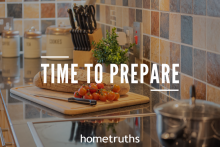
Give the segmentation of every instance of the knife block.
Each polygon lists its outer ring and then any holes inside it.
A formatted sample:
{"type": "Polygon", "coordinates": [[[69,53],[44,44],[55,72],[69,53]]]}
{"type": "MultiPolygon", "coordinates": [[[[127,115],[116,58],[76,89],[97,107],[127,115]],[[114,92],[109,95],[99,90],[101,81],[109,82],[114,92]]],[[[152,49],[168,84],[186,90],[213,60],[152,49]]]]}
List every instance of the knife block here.
{"type": "MultiPolygon", "coordinates": [[[[96,29],[93,33],[94,34],[88,34],[90,42],[91,48],[91,50],[89,51],[85,51],[73,50],[73,62],[74,64],[78,64],[78,68],[86,67],[83,65],[85,64],[91,64],[95,65],[96,64],[95,57],[94,59],[92,51],[95,48],[92,45],[92,43],[93,41],[97,43],[100,39],[102,39],[103,35],[102,37],[102,32],[101,28],[96,29]]],[[[93,68],[90,69],[92,70],[94,69],[94,65],[93,68]]]]}

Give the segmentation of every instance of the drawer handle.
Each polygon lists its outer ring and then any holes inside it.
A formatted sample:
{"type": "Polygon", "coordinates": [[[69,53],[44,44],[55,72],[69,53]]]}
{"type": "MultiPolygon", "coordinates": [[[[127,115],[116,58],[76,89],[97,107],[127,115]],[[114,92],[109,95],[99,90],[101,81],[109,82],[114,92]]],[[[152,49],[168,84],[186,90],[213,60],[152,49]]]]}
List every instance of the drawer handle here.
{"type": "Polygon", "coordinates": [[[1,138],[2,147],[11,146],[13,144],[10,142],[5,143],[4,137],[3,136],[3,132],[5,132],[9,130],[7,129],[1,129],[1,126],[0,129],[0,140],[1,138]]]}

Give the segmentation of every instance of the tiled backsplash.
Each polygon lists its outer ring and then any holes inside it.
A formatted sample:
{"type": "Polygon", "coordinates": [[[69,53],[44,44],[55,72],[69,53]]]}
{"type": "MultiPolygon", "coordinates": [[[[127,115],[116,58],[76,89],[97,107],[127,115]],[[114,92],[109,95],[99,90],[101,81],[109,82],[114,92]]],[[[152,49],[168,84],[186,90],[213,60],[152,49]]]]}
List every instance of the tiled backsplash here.
{"type": "MultiPolygon", "coordinates": [[[[160,84],[154,83],[150,85],[157,88],[179,89],[179,92],[169,92],[167,94],[177,99],[185,99],[189,98],[189,89],[192,84],[195,84],[197,93],[197,98],[214,102],[220,104],[220,4],[219,0],[97,0],[96,7],[96,17],[100,27],[102,28],[104,36],[106,30],[111,30],[114,26],[119,31],[123,30],[123,26],[128,26],[132,27],[134,21],[143,22],[143,60],[134,57],[132,51],[130,54],[130,63],[146,63],[149,67],[153,63],[157,63],[160,70],[160,77],[161,75],[161,64],[164,63],[170,64],[177,63],[181,64],[179,69],[178,67],[179,75],[176,77],[180,80],[180,84],[173,84],[172,83],[160,84]]],[[[144,78],[146,83],[150,84],[150,74],[144,78]]]]}

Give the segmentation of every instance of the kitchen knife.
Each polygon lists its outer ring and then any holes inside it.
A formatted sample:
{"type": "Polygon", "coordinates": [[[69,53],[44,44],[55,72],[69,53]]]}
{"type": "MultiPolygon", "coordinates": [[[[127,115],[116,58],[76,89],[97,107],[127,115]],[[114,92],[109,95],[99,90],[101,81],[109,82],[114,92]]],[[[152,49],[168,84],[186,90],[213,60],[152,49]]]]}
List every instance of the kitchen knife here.
{"type": "Polygon", "coordinates": [[[69,15],[70,25],[71,23],[72,29],[76,29],[75,22],[73,16],[72,10],[70,9],[67,10],[67,11],[69,15]]]}
{"type": "Polygon", "coordinates": [[[60,100],[71,102],[75,102],[83,104],[87,104],[92,105],[92,106],[97,104],[97,101],[96,100],[92,100],[79,98],[72,97],[68,98],[57,97],[55,96],[51,96],[39,94],[34,94],[33,96],[39,97],[43,97],[48,98],[60,100]]]}

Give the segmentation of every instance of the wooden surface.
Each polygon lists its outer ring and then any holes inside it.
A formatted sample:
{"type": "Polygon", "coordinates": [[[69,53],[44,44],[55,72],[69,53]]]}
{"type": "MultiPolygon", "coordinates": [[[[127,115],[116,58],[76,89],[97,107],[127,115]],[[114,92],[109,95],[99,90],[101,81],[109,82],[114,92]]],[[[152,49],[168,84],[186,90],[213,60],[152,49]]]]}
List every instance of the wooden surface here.
{"type": "Polygon", "coordinates": [[[43,89],[33,86],[23,86],[21,87],[16,87],[11,89],[10,92],[14,94],[34,102],[49,108],[55,110],[64,114],[71,115],[86,113],[104,110],[111,109],[128,106],[139,104],[141,104],[149,102],[149,98],[148,97],[129,92],[127,95],[121,96],[118,101],[108,102],[97,101],[97,105],[93,106],[82,104],[71,102],[69,102],[58,100],[48,98],[40,97],[36,97],[32,95],[37,94],[41,94],[51,96],[55,96],[59,97],[68,98],[73,96],[73,93],[67,93],[54,91],[43,89]]]}

